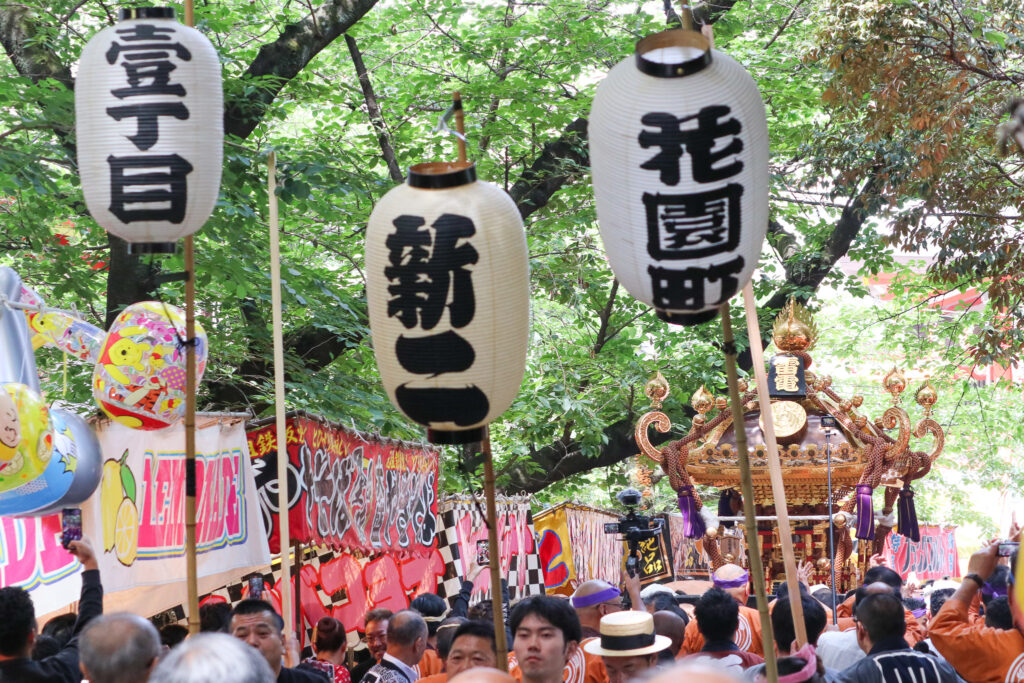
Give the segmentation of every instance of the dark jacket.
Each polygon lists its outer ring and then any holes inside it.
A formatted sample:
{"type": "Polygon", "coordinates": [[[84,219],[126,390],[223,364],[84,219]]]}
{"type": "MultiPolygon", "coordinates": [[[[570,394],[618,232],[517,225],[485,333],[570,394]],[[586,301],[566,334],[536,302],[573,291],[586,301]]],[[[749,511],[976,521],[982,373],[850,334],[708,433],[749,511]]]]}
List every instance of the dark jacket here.
{"type": "Polygon", "coordinates": [[[304,669],[282,667],[277,679],[277,683],[326,683],[328,680],[327,675],[321,672],[304,669]]]}
{"type": "Polygon", "coordinates": [[[0,662],[0,683],[79,683],[82,679],[79,663],[78,641],[82,630],[94,618],[102,614],[102,603],[103,591],[98,570],[86,570],[81,573],[82,584],[78,616],[70,640],[61,651],[38,662],[25,658],[0,662]]]}
{"type": "Polygon", "coordinates": [[[906,683],[913,680],[919,683],[956,683],[962,680],[948,663],[930,655],[911,650],[902,637],[877,642],[865,658],[843,670],[837,680],[841,683],[906,683]]]}

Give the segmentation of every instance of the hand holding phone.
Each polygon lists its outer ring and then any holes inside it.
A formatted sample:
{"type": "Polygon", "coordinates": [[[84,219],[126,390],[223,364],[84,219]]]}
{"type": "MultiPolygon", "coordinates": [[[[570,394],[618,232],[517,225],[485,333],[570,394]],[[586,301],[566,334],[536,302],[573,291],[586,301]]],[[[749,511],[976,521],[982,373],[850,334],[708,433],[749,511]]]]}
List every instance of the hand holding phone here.
{"type": "Polygon", "coordinates": [[[477,540],[476,547],[477,556],[476,560],[478,565],[482,567],[488,566],[490,561],[489,552],[489,541],[485,540],[477,540]]]}
{"type": "Polygon", "coordinates": [[[262,594],[264,590],[264,580],[262,576],[255,576],[250,578],[248,582],[249,590],[249,598],[252,599],[258,600],[262,599],[262,594]]]}
{"type": "Polygon", "coordinates": [[[81,509],[77,508],[66,508],[62,510],[62,532],[61,543],[64,548],[68,550],[70,542],[82,539],[82,522],[81,509]]]}
{"type": "Polygon", "coordinates": [[[1005,541],[999,543],[997,554],[1001,557],[1010,557],[1019,547],[1019,542],[1005,541]]]}

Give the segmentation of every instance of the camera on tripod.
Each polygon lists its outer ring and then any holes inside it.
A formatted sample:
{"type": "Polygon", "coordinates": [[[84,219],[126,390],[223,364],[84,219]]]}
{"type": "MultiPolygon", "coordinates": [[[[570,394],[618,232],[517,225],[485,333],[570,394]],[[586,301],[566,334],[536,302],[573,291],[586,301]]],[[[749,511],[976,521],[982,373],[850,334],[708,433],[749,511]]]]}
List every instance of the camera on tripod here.
{"type": "Polygon", "coordinates": [[[630,577],[636,576],[639,568],[639,545],[641,541],[656,538],[662,531],[663,520],[637,514],[636,508],[640,505],[642,494],[634,488],[627,488],[617,494],[616,498],[627,510],[626,516],[619,518],[618,523],[605,523],[605,533],[620,535],[622,540],[627,543],[628,551],[626,562],[626,570],[630,577]]]}

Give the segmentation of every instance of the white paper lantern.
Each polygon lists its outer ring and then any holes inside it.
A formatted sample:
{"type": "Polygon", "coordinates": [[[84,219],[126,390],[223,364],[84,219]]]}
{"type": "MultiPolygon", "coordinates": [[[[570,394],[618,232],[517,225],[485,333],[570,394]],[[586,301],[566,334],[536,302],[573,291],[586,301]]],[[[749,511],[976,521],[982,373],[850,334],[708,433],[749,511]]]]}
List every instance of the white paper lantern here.
{"type": "Polygon", "coordinates": [[[599,86],[590,113],[588,133],[597,213],[606,253],[616,277],[635,298],[653,307],[663,320],[686,325],[700,323],[714,318],[718,306],[745,286],[757,264],[768,222],[768,142],[765,109],[754,80],[735,60],[710,48],[704,36],[692,31],[672,30],[650,36],[637,43],[636,54],[617,64],[599,86]]]}
{"type": "Polygon", "coordinates": [[[75,94],[78,161],[85,200],[93,218],[108,231],[129,242],[133,252],[168,252],[174,249],[173,242],[200,229],[210,215],[217,199],[221,176],[223,133],[223,102],[220,65],[216,51],[203,34],[174,20],[173,8],[130,8],[121,11],[122,21],[97,33],[83,49],[76,82],[75,94]]]}
{"type": "Polygon", "coordinates": [[[376,205],[369,219],[366,242],[367,292],[370,324],[377,364],[389,399],[410,419],[428,427],[428,438],[435,443],[466,443],[480,440],[483,427],[505,411],[517,394],[523,378],[529,330],[528,256],[524,230],[518,209],[507,193],[494,185],[477,180],[473,164],[430,163],[412,167],[406,183],[391,190],[376,205]]]}

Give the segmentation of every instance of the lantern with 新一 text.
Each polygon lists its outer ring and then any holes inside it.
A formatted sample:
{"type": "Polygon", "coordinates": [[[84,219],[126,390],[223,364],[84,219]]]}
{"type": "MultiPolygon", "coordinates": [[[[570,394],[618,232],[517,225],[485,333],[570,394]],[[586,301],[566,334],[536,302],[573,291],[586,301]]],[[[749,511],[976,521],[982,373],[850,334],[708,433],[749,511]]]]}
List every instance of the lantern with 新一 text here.
{"type": "Polygon", "coordinates": [[[107,231],[129,242],[133,252],[173,252],[175,241],[200,229],[211,213],[217,199],[221,176],[223,133],[223,102],[220,61],[210,41],[198,31],[177,22],[170,7],[123,8],[120,22],[97,33],[83,49],[75,87],[76,126],[78,159],[85,201],[93,218],[107,231]]]}
{"type": "Polygon", "coordinates": [[[590,115],[588,133],[598,222],[607,257],[617,278],[632,296],[653,308],[661,319],[686,326],[713,319],[719,305],[737,293],[749,280],[758,262],[768,222],[768,142],[765,108],[753,79],[735,59],[712,49],[705,36],[693,31],[671,30],[649,36],[637,44],[635,54],[616,65],[597,89],[590,115]]]}
{"type": "Polygon", "coordinates": [[[524,374],[529,328],[528,256],[524,230],[517,207],[508,194],[494,185],[476,180],[476,169],[470,162],[421,164],[411,167],[407,182],[391,190],[377,203],[369,219],[366,246],[367,291],[370,323],[376,360],[387,395],[403,414],[428,428],[428,438],[434,443],[467,443],[481,440],[483,427],[505,411],[518,392],[524,374]]]}

